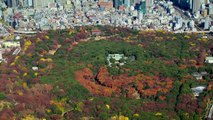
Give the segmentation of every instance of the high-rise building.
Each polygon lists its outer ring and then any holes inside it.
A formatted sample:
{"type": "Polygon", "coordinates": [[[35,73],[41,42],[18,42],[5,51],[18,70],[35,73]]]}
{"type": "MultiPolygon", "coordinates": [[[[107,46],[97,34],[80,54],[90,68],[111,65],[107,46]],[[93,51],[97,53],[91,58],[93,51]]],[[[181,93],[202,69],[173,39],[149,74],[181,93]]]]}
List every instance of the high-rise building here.
{"type": "Polygon", "coordinates": [[[33,5],[33,0],[27,0],[28,2],[27,1],[28,7],[32,7],[33,5]]]}
{"type": "Polygon", "coordinates": [[[192,8],[192,12],[195,13],[199,11],[201,5],[201,1],[199,0],[193,0],[192,3],[193,3],[192,8]]]}
{"type": "Polygon", "coordinates": [[[176,5],[185,10],[190,10],[188,9],[192,8],[192,1],[194,0],[173,0],[174,5],[176,5]]]}
{"type": "Polygon", "coordinates": [[[144,15],[146,12],[146,1],[141,1],[140,6],[140,10],[144,15]]]}
{"type": "Polygon", "coordinates": [[[192,1],[188,0],[181,0],[180,2],[180,6],[182,9],[189,10],[190,8],[190,2],[192,1]]]}
{"type": "Polygon", "coordinates": [[[209,4],[209,15],[213,15],[213,4],[209,4]]]}
{"type": "Polygon", "coordinates": [[[143,18],[143,13],[140,11],[138,11],[138,18],[139,22],[141,22],[143,18]]]}
{"type": "Polygon", "coordinates": [[[190,0],[189,3],[189,9],[192,10],[193,6],[193,0],[190,0]]]}
{"type": "Polygon", "coordinates": [[[0,49],[0,64],[3,60],[2,51],[0,49]]]}
{"type": "Polygon", "coordinates": [[[174,5],[180,6],[181,0],[172,0],[174,5]]]}
{"type": "Polygon", "coordinates": [[[134,4],[134,0],[130,0],[130,5],[133,5],[134,4]]]}
{"type": "Polygon", "coordinates": [[[121,0],[113,0],[113,4],[116,9],[120,9],[119,8],[123,3],[123,1],[121,0]]]}
{"type": "Polygon", "coordinates": [[[113,2],[108,0],[99,0],[98,5],[101,7],[99,8],[106,9],[112,9],[113,7],[113,2]]]}
{"type": "Polygon", "coordinates": [[[23,7],[33,7],[33,0],[20,0],[20,4],[21,3],[23,7]]]}
{"type": "Polygon", "coordinates": [[[140,3],[142,1],[140,0],[134,0],[134,4],[140,3]]]}
{"type": "Polygon", "coordinates": [[[209,29],[210,25],[210,18],[208,17],[206,17],[204,24],[204,28],[205,30],[209,29]]]}
{"type": "Polygon", "coordinates": [[[205,0],[200,0],[200,4],[205,4],[205,0]]]}
{"type": "Polygon", "coordinates": [[[33,2],[34,8],[39,8],[44,6],[44,3],[42,1],[44,0],[34,0],[33,2]]]}
{"type": "Polygon", "coordinates": [[[18,0],[6,0],[6,3],[8,7],[12,7],[13,8],[18,7],[18,0]]]}
{"type": "Polygon", "coordinates": [[[68,2],[66,0],[56,0],[56,4],[57,3],[61,5],[63,6],[68,2]]]}
{"type": "MultiPolygon", "coordinates": [[[[206,3],[206,4],[210,4],[210,0],[207,0],[206,3]]],[[[211,0],[211,2],[212,2],[212,1],[211,0]]]]}
{"type": "Polygon", "coordinates": [[[203,17],[206,17],[208,14],[208,10],[206,8],[203,12],[203,17]]]}
{"type": "Polygon", "coordinates": [[[0,19],[2,19],[3,13],[1,9],[0,10],[0,19]]]}
{"type": "Polygon", "coordinates": [[[146,0],[146,8],[149,8],[153,6],[154,2],[154,0],[146,0]]]}
{"type": "Polygon", "coordinates": [[[33,4],[35,8],[41,8],[48,7],[49,4],[54,3],[55,3],[55,0],[33,0],[33,4]]]}
{"type": "Polygon", "coordinates": [[[12,7],[12,0],[7,0],[6,3],[7,7],[12,7]]]}
{"type": "Polygon", "coordinates": [[[190,20],[189,23],[189,27],[192,29],[194,29],[195,23],[193,20],[190,20]]]}
{"type": "Polygon", "coordinates": [[[130,0],[124,0],[124,3],[125,7],[130,7],[131,3],[130,5],[130,0]]]}

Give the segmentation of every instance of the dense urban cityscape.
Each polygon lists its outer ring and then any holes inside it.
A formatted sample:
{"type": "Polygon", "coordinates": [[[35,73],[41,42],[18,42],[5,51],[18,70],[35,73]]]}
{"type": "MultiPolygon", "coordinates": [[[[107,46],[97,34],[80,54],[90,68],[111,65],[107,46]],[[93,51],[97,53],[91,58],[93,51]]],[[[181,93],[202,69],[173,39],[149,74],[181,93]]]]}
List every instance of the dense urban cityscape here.
{"type": "Polygon", "coordinates": [[[212,31],[213,29],[212,25],[213,5],[209,0],[186,0],[182,2],[178,1],[173,1],[135,0],[123,0],[125,1],[117,0],[112,1],[104,0],[97,1],[89,0],[78,0],[74,1],[68,0],[46,0],[42,1],[36,0],[6,0],[6,2],[2,1],[1,5],[0,14],[0,18],[3,20],[15,29],[19,31],[47,30],[54,29],[66,29],[71,28],[75,26],[96,25],[104,25],[119,26],[131,28],[135,29],[144,30],[148,29],[155,30],[161,29],[164,30],[178,32],[183,32],[187,31],[191,32],[202,31],[212,31]]]}
{"type": "Polygon", "coordinates": [[[213,8],[213,0],[156,0],[0,0],[0,120],[62,120],[91,120],[95,119],[106,120],[200,120],[202,119],[209,120],[213,119],[213,8]]]}

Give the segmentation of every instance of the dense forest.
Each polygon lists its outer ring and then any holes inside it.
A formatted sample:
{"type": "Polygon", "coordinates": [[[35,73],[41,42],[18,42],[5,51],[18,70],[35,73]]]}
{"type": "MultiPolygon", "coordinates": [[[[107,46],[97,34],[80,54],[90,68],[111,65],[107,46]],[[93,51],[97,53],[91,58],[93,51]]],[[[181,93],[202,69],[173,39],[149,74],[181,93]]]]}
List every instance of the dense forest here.
{"type": "Polygon", "coordinates": [[[22,50],[18,56],[11,55],[12,51],[6,54],[7,61],[0,64],[0,120],[24,119],[23,120],[46,119],[61,120],[59,119],[71,120],[86,119],[117,120],[126,120],[131,119],[135,120],[148,119],[152,120],[189,119],[193,120],[205,118],[213,95],[213,65],[205,62],[206,57],[213,55],[213,40],[203,38],[201,34],[176,34],[165,31],[138,31],[125,28],[105,26],[85,26],[67,30],[58,30],[46,31],[39,33],[31,37],[25,36],[21,41],[22,50]],[[191,88],[198,86],[206,86],[206,89],[196,98],[191,88]],[[110,54],[117,54],[125,56],[118,60],[111,58],[107,60],[110,54]],[[197,80],[193,73],[207,73],[197,80]],[[110,67],[109,62],[113,64],[110,67]]]}

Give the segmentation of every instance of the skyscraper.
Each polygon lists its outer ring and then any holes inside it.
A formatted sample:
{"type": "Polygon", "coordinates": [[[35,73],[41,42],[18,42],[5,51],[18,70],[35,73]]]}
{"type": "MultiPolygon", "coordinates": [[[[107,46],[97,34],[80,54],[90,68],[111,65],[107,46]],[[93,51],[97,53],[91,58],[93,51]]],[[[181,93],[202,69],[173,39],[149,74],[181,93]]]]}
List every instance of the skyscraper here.
{"type": "Polygon", "coordinates": [[[66,0],[56,0],[56,4],[57,3],[61,5],[63,6],[68,2],[66,0]]]}
{"type": "Polygon", "coordinates": [[[201,5],[201,1],[199,0],[193,0],[192,3],[193,3],[192,8],[192,12],[195,13],[199,11],[201,5]]]}
{"type": "Polygon", "coordinates": [[[33,0],[20,0],[20,1],[24,8],[25,7],[33,7],[33,0]]]}
{"type": "Polygon", "coordinates": [[[2,51],[0,49],[0,64],[3,60],[2,51]]]}
{"type": "Polygon", "coordinates": [[[12,1],[10,0],[6,0],[6,3],[7,7],[11,7],[12,5],[12,1]]]}
{"type": "Polygon", "coordinates": [[[209,15],[213,15],[213,4],[209,4],[209,15]]]}
{"type": "MultiPolygon", "coordinates": [[[[2,17],[3,13],[1,9],[0,10],[0,19],[2,19],[2,17]]],[[[0,6],[0,8],[1,8],[1,7],[0,6]]]]}
{"type": "Polygon", "coordinates": [[[12,7],[13,8],[18,7],[18,0],[6,0],[6,3],[8,7],[12,7]]]}
{"type": "Polygon", "coordinates": [[[116,9],[120,8],[118,7],[121,6],[123,4],[122,0],[113,0],[113,4],[116,9]]]}
{"type": "Polygon", "coordinates": [[[134,4],[134,0],[130,0],[130,5],[133,5],[134,4]]]}
{"type": "Polygon", "coordinates": [[[146,1],[141,1],[140,6],[140,10],[144,15],[146,12],[146,1]]]}
{"type": "Polygon", "coordinates": [[[189,9],[192,10],[193,6],[193,0],[190,0],[189,3],[189,9]]]}
{"type": "Polygon", "coordinates": [[[190,8],[190,0],[180,0],[180,4],[179,5],[182,9],[189,10],[190,8]]]}
{"type": "Polygon", "coordinates": [[[138,11],[138,19],[140,23],[143,18],[143,13],[140,11],[138,11]]]}
{"type": "Polygon", "coordinates": [[[49,6],[48,5],[48,4],[53,3],[56,1],[54,0],[33,0],[33,4],[35,8],[41,8],[49,6]]]}
{"type": "Polygon", "coordinates": [[[42,1],[44,0],[35,0],[33,1],[34,3],[33,2],[34,8],[36,8],[43,7],[44,3],[42,1]]]}
{"type": "Polygon", "coordinates": [[[28,0],[27,5],[28,3],[28,7],[32,7],[33,5],[33,0],[28,0]]]}
{"type": "Polygon", "coordinates": [[[194,0],[173,0],[174,5],[176,5],[185,10],[189,10],[192,6],[192,1],[194,0]]]}
{"type": "Polygon", "coordinates": [[[146,0],[146,8],[149,8],[153,6],[154,2],[153,0],[146,0]]]}
{"type": "Polygon", "coordinates": [[[125,7],[130,7],[130,0],[124,0],[124,3],[125,7]]]}
{"type": "Polygon", "coordinates": [[[210,18],[208,17],[206,17],[204,24],[204,29],[207,30],[209,29],[210,25],[210,18]]]}

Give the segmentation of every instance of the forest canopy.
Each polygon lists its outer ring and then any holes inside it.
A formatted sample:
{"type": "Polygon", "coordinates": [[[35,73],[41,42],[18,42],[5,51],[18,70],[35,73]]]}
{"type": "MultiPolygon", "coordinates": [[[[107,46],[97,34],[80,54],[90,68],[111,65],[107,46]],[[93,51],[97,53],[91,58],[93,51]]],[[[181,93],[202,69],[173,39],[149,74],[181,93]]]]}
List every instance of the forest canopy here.
{"type": "Polygon", "coordinates": [[[26,37],[20,41],[22,50],[17,56],[11,56],[11,53],[5,54],[8,58],[6,63],[0,63],[0,106],[2,106],[0,110],[0,119],[8,118],[11,119],[27,119],[31,118],[46,119],[101,119],[105,120],[114,119],[154,119],[158,120],[173,119],[197,119],[204,118],[209,108],[213,93],[213,65],[205,62],[205,57],[213,55],[213,42],[211,39],[201,38],[197,33],[187,34],[176,34],[165,31],[140,31],[117,27],[103,26],[85,26],[67,30],[55,30],[42,32],[30,37],[26,37]],[[198,97],[195,97],[191,88],[202,85],[207,87],[198,97]],[[107,58],[110,54],[121,54],[125,55],[119,60],[109,59],[113,63],[110,67],[107,58]],[[99,29],[102,33],[98,36],[92,34],[92,29],[99,29]],[[201,79],[197,79],[192,75],[204,73],[201,79]]]}

